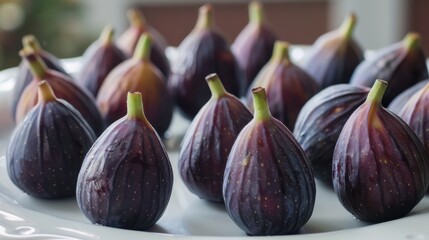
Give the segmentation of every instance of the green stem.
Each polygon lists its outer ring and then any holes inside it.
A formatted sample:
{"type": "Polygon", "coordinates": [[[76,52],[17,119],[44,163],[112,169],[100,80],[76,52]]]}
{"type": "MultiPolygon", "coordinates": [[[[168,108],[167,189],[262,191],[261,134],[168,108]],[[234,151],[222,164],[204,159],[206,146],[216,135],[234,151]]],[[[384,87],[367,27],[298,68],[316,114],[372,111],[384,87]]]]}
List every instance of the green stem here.
{"type": "Polygon", "coordinates": [[[99,38],[102,44],[102,45],[106,46],[111,44],[113,41],[114,30],[113,29],[110,25],[106,25],[108,26],[105,26],[99,38]]]}
{"type": "Polygon", "coordinates": [[[208,75],[206,78],[206,80],[209,86],[212,96],[217,99],[223,96],[227,93],[220,79],[216,73],[215,73],[208,75]]]}
{"type": "Polygon", "coordinates": [[[374,84],[369,93],[368,94],[366,101],[368,103],[372,103],[381,104],[382,99],[385,92],[388,84],[387,82],[383,80],[377,79],[374,84]]]}
{"type": "Polygon", "coordinates": [[[35,77],[40,80],[44,79],[46,75],[48,69],[46,65],[40,56],[36,54],[34,50],[32,49],[24,48],[24,49],[20,51],[20,56],[26,60],[30,68],[30,70],[35,77]]]}
{"type": "Polygon", "coordinates": [[[56,97],[49,83],[44,80],[38,83],[38,101],[41,102],[45,103],[56,100],[56,97]]]}
{"type": "Polygon", "coordinates": [[[127,97],[127,117],[130,119],[136,119],[146,121],[146,117],[145,117],[142,99],[142,96],[140,92],[128,92],[127,97]]]}
{"type": "Polygon", "coordinates": [[[196,26],[195,28],[199,29],[212,28],[214,25],[214,13],[212,5],[208,4],[206,4],[199,8],[199,13],[197,21],[196,26]]]}
{"type": "Polygon", "coordinates": [[[34,35],[27,35],[23,37],[22,40],[23,47],[28,49],[32,49],[37,52],[41,50],[41,49],[40,45],[38,41],[35,37],[34,35]]]}
{"type": "Polygon", "coordinates": [[[290,63],[289,48],[289,43],[282,41],[276,41],[274,47],[273,54],[271,58],[271,61],[285,61],[287,64],[290,63]]]}
{"type": "Polygon", "coordinates": [[[351,38],[356,24],[356,15],[352,13],[344,20],[340,28],[340,32],[341,31],[343,36],[348,39],[351,38]]]}
{"type": "Polygon", "coordinates": [[[263,8],[261,3],[257,1],[254,1],[249,4],[249,21],[252,23],[259,25],[263,24],[264,20],[264,13],[263,8]]]}
{"type": "Polygon", "coordinates": [[[421,45],[421,38],[419,34],[414,32],[409,32],[405,37],[403,41],[404,44],[406,49],[411,50],[419,48],[421,45]]]}
{"type": "Polygon", "coordinates": [[[130,9],[127,11],[127,15],[128,19],[130,25],[136,27],[142,27],[144,28],[146,24],[146,21],[143,15],[139,10],[135,9],[130,9]]]}
{"type": "Polygon", "coordinates": [[[254,112],[254,119],[256,120],[260,120],[262,121],[271,118],[271,115],[266,95],[265,89],[261,87],[257,87],[257,88],[252,89],[253,98],[254,112]]]}
{"type": "Polygon", "coordinates": [[[152,38],[150,34],[146,33],[145,33],[141,35],[138,42],[134,53],[133,58],[141,60],[146,60],[150,58],[151,51],[152,45],[152,38]]]}

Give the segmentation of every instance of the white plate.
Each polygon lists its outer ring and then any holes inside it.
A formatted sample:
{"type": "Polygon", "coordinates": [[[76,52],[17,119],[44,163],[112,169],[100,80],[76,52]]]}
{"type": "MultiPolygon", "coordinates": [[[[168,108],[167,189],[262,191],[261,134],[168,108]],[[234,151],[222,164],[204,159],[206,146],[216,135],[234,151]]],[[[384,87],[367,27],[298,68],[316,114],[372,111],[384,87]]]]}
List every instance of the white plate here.
{"type": "MultiPolygon", "coordinates": [[[[82,239],[86,240],[105,239],[182,239],[186,240],[201,239],[251,239],[231,221],[222,204],[210,203],[199,199],[188,191],[177,174],[177,151],[168,151],[174,170],[175,176],[172,196],[165,213],[155,226],[146,232],[118,229],[91,224],[79,210],[74,198],[63,200],[45,200],[35,199],[23,193],[12,184],[7,175],[4,157],[0,159],[0,239],[82,239]]],[[[429,197],[425,197],[419,205],[406,217],[397,220],[376,224],[370,224],[357,220],[342,207],[332,190],[317,183],[317,193],[315,209],[311,218],[298,234],[286,236],[261,237],[257,239],[282,239],[286,240],[303,239],[423,239],[429,238],[429,229],[426,224],[429,220],[429,197]]],[[[0,155],[4,152],[10,132],[13,126],[11,122],[8,108],[14,76],[16,69],[0,72],[0,109],[3,115],[0,119],[0,155]]],[[[180,134],[185,130],[188,123],[176,114],[170,130],[171,135],[180,134]]],[[[66,61],[66,67],[69,72],[76,72],[78,59],[66,61]]]]}

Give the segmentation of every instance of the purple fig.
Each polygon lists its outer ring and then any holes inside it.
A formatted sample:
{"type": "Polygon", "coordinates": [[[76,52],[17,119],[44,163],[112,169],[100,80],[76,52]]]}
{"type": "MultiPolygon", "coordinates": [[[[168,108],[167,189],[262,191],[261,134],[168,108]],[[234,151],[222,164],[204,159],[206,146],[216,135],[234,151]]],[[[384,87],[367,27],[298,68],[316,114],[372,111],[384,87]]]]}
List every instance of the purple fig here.
{"type": "Polygon", "coordinates": [[[7,150],[6,157],[8,174],[13,183],[23,191],[31,196],[39,198],[61,198],[75,195],[76,184],[79,171],[86,153],[90,149],[96,138],[91,128],[76,109],[64,100],[57,99],[47,81],[41,81],[38,85],[38,104],[30,111],[25,119],[17,125],[12,134],[7,150]]]}
{"type": "Polygon", "coordinates": [[[252,90],[255,110],[253,120],[243,128],[234,143],[227,161],[224,178],[223,193],[227,211],[234,222],[249,235],[277,235],[295,233],[308,221],[312,214],[315,202],[315,182],[311,166],[304,152],[289,130],[279,121],[273,117],[270,113],[264,89],[259,87],[252,90]]]}
{"type": "Polygon", "coordinates": [[[94,223],[112,227],[143,230],[147,229],[154,225],[162,215],[168,204],[171,195],[173,182],[172,168],[166,151],[158,135],[144,114],[141,93],[128,93],[127,100],[128,111],[126,115],[109,126],[97,140],[86,156],[79,174],[76,192],[78,206],[87,218],[94,223]]]}
{"type": "Polygon", "coordinates": [[[182,179],[189,190],[201,198],[211,201],[223,202],[222,188],[223,182],[223,176],[228,155],[235,140],[241,130],[252,118],[252,114],[240,100],[225,90],[219,78],[216,74],[209,74],[206,79],[212,94],[211,98],[201,109],[192,122],[183,140],[179,157],[179,170],[182,179]]]}
{"type": "MultiPolygon", "coordinates": [[[[307,100],[317,93],[318,87],[312,77],[310,76],[303,70],[292,62],[289,57],[289,44],[285,42],[277,41],[275,45],[271,60],[268,62],[257,76],[252,84],[252,88],[260,86],[266,89],[270,110],[275,118],[281,121],[291,130],[294,128],[295,122],[300,110],[307,100]]],[[[252,94],[250,91],[247,96],[247,106],[252,109],[252,94]]]]}
{"type": "Polygon", "coordinates": [[[429,184],[429,160],[421,143],[416,135],[406,123],[394,114],[382,107],[381,102],[387,86],[387,81],[377,80],[370,91],[366,100],[350,117],[345,124],[341,132],[334,151],[333,162],[333,185],[339,199],[343,206],[358,219],[371,222],[380,222],[400,218],[408,214],[420,201],[424,196],[429,184]]]}
{"type": "Polygon", "coordinates": [[[173,62],[172,70],[168,82],[170,91],[175,98],[178,106],[187,118],[192,119],[209,99],[211,94],[209,88],[204,80],[207,75],[214,72],[218,74],[227,91],[236,96],[240,96],[240,87],[243,80],[243,76],[234,56],[230,50],[229,46],[220,32],[216,30],[214,20],[214,12],[212,6],[208,4],[200,7],[198,19],[196,25],[192,31],[182,42],[178,48],[178,55],[176,61],[173,62]]]}
{"type": "Polygon", "coordinates": [[[242,88],[242,95],[246,95],[249,87],[256,76],[262,68],[271,58],[275,42],[277,38],[273,31],[269,27],[265,19],[263,7],[261,3],[256,1],[249,4],[249,22],[239,34],[231,46],[231,49],[237,60],[245,75],[242,88]]]}
{"type": "Polygon", "coordinates": [[[415,93],[419,91],[428,83],[429,83],[429,79],[427,79],[417,83],[411,87],[407,89],[401,93],[392,100],[388,106],[388,109],[394,113],[398,115],[401,111],[404,106],[407,102],[415,93]]]}

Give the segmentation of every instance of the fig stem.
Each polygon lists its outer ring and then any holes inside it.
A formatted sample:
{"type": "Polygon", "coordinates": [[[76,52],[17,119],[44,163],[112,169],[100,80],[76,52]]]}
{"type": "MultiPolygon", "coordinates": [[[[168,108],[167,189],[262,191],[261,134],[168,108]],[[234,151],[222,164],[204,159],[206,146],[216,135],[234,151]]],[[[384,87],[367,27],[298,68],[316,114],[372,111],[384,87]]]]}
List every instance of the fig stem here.
{"type": "Polygon", "coordinates": [[[106,26],[105,26],[100,36],[100,40],[103,45],[105,46],[111,44],[113,41],[114,30],[113,30],[112,26],[108,25],[106,26]]]}
{"type": "Polygon", "coordinates": [[[45,103],[56,100],[56,97],[51,87],[47,81],[43,80],[42,81],[38,83],[38,101],[41,102],[45,103]]]}
{"type": "Polygon", "coordinates": [[[415,49],[421,46],[421,38],[419,34],[414,32],[409,32],[405,37],[403,41],[406,49],[411,50],[411,49],[415,49]]]}
{"type": "Polygon", "coordinates": [[[356,15],[353,13],[352,13],[344,20],[340,28],[342,33],[344,37],[348,39],[351,38],[352,35],[356,24],[356,15]]]}
{"type": "Polygon", "coordinates": [[[211,73],[213,74],[209,74],[206,78],[206,80],[209,86],[212,96],[217,99],[221,97],[226,94],[226,91],[220,79],[216,73],[211,73]]]}
{"type": "Polygon", "coordinates": [[[146,23],[146,21],[143,15],[139,10],[135,9],[129,9],[127,12],[127,17],[130,25],[136,27],[145,27],[146,23]]]}
{"type": "Polygon", "coordinates": [[[41,49],[39,42],[34,35],[27,35],[22,38],[22,43],[24,47],[25,48],[29,48],[34,50],[35,51],[40,51],[41,49]]]}
{"type": "Polygon", "coordinates": [[[382,99],[385,92],[388,84],[387,82],[383,80],[377,79],[374,84],[367,96],[366,102],[370,103],[374,103],[381,104],[382,99]]]}
{"type": "Polygon", "coordinates": [[[146,117],[145,116],[143,107],[142,96],[140,92],[128,92],[127,97],[127,117],[130,119],[137,119],[141,120],[146,121],[146,117]]]}
{"type": "Polygon", "coordinates": [[[274,48],[272,57],[272,61],[285,61],[287,65],[288,64],[290,63],[289,48],[289,43],[282,41],[276,41],[274,45],[274,48]]]}
{"type": "Polygon", "coordinates": [[[205,4],[199,8],[199,12],[197,21],[196,26],[197,29],[211,28],[214,24],[214,13],[213,8],[211,4],[205,4]]]}
{"type": "Polygon", "coordinates": [[[259,25],[263,24],[264,20],[264,13],[263,8],[261,3],[257,1],[252,1],[249,5],[249,18],[250,22],[255,24],[259,25]]]}
{"type": "Polygon", "coordinates": [[[44,79],[48,69],[45,63],[40,56],[37,55],[33,49],[25,48],[19,52],[19,53],[21,57],[25,59],[25,61],[29,64],[30,68],[30,70],[35,77],[40,80],[44,79]]]}
{"type": "Polygon", "coordinates": [[[147,33],[143,33],[140,37],[135,50],[133,58],[141,60],[146,60],[150,58],[151,51],[152,45],[152,39],[151,35],[147,33]]]}
{"type": "Polygon", "coordinates": [[[253,89],[252,90],[253,97],[254,113],[254,119],[256,120],[260,120],[262,121],[271,118],[271,114],[270,112],[265,89],[262,87],[257,87],[253,89]]]}

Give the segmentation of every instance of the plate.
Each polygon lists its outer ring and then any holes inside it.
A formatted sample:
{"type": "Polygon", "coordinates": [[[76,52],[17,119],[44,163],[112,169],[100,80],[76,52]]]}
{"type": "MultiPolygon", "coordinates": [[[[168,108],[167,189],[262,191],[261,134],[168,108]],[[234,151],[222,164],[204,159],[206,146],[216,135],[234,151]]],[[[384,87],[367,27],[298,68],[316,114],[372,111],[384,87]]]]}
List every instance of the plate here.
{"type": "MultiPolygon", "coordinates": [[[[123,238],[128,239],[181,239],[188,240],[229,239],[242,240],[251,238],[235,225],[229,217],[223,205],[202,200],[190,193],[182,182],[177,173],[177,165],[178,155],[177,144],[189,123],[176,112],[169,133],[170,139],[166,142],[171,146],[168,152],[174,171],[174,179],[173,192],[168,206],[164,214],[154,227],[146,231],[138,231],[119,229],[91,224],[80,211],[74,198],[59,200],[43,200],[30,197],[14,186],[8,177],[4,157],[0,157],[0,239],[81,239],[86,240],[105,239],[110,240],[123,238]]],[[[318,182],[315,208],[312,216],[306,225],[297,234],[284,236],[258,237],[258,239],[282,239],[286,240],[303,239],[423,239],[429,238],[429,229],[426,225],[429,220],[429,197],[425,197],[413,210],[409,215],[403,218],[378,224],[371,224],[357,220],[343,208],[332,189],[318,182]]],[[[10,116],[9,105],[16,69],[11,69],[0,72],[0,108],[3,114],[0,120],[0,156],[4,152],[13,124],[10,116]]],[[[71,73],[76,72],[79,66],[80,58],[64,60],[66,69],[71,73]]],[[[297,46],[297,55],[291,54],[297,60],[303,57],[305,49],[297,46]]]]}

